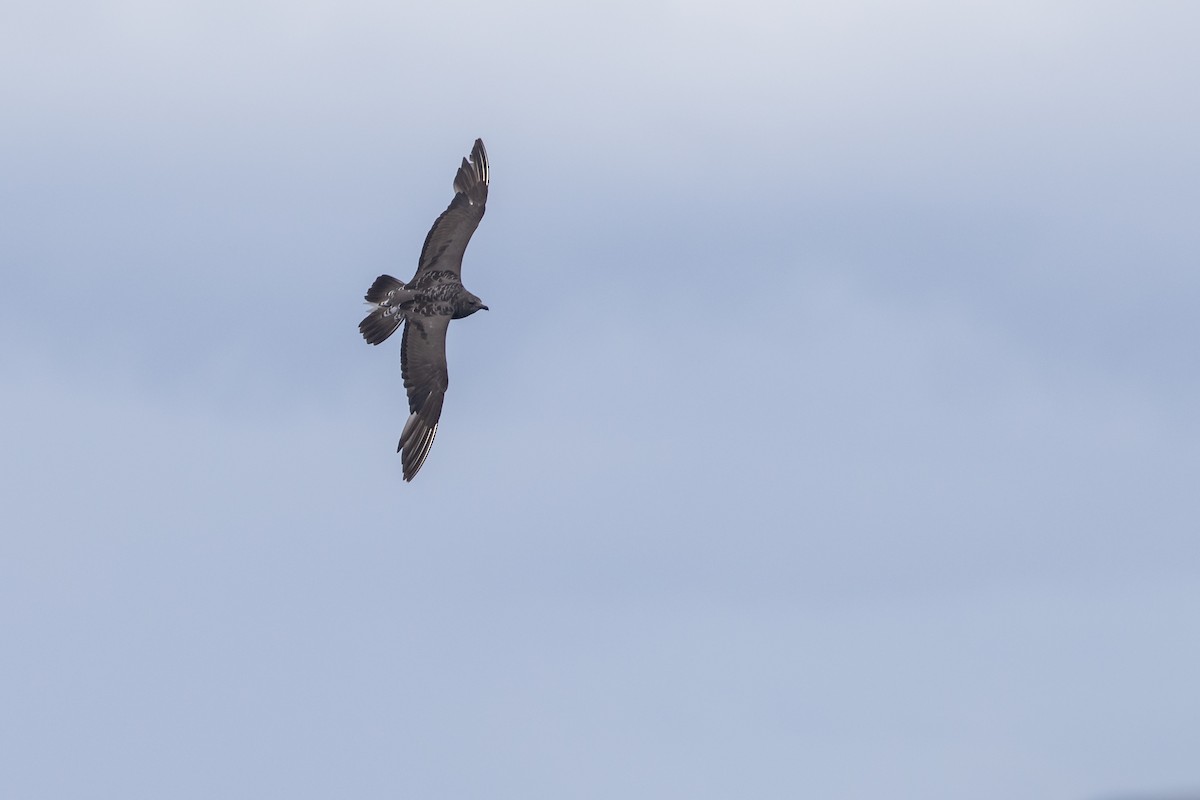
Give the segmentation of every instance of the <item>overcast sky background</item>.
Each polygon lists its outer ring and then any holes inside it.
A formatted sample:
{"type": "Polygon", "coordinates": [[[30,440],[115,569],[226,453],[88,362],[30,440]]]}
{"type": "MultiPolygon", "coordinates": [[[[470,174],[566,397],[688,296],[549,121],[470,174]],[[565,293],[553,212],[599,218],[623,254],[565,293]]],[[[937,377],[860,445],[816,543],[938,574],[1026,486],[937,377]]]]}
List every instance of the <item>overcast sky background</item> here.
{"type": "Polygon", "coordinates": [[[925,800],[1142,797],[1200,788],[1200,363],[1200,105],[1200,6],[1190,3],[1064,3],[536,2],[7,2],[0,6],[0,493],[0,795],[16,798],[918,798],[925,800]],[[449,394],[437,443],[416,482],[404,485],[395,445],[406,414],[395,341],[372,349],[357,334],[364,292],[379,272],[410,278],[427,228],[449,201],[455,165],[480,135],[493,160],[489,211],[467,253],[463,279],[493,309],[451,326],[449,394]]]}

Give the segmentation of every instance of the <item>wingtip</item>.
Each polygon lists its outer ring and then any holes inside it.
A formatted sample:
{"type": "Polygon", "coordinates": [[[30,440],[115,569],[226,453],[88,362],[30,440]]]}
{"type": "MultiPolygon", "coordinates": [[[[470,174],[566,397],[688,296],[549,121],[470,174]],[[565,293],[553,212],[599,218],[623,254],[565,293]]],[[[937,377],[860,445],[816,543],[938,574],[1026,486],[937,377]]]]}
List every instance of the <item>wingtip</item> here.
{"type": "Polygon", "coordinates": [[[477,139],[468,158],[464,157],[454,179],[454,189],[456,193],[465,195],[469,203],[481,205],[486,202],[488,188],[490,180],[490,168],[486,152],[481,139],[477,139]]]}
{"type": "Polygon", "coordinates": [[[490,167],[486,149],[481,138],[477,138],[474,143],[471,154],[471,161],[474,163],[479,174],[480,179],[484,185],[488,185],[490,178],[490,167]]]}
{"type": "Polygon", "coordinates": [[[439,397],[434,406],[412,412],[400,436],[397,452],[401,454],[404,481],[411,481],[421,469],[430,451],[438,430],[437,418],[441,410],[441,400],[439,397]]]}

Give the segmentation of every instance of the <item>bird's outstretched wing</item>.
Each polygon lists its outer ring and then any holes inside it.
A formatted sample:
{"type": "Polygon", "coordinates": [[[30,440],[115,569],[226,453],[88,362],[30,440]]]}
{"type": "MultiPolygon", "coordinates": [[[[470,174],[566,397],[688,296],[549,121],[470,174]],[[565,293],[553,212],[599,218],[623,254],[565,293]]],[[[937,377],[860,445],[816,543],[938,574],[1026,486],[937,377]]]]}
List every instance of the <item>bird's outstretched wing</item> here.
{"type": "Polygon", "coordinates": [[[451,317],[447,315],[432,316],[412,315],[405,324],[401,347],[402,373],[409,400],[410,415],[401,434],[397,451],[402,453],[403,479],[410,482],[424,463],[435,437],[448,381],[446,354],[446,334],[451,317]]]}
{"type": "Polygon", "coordinates": [[[461,264],[466,247],[484,214],[488,191],[489,167],[487,156],[482,140],[476,139],[469,160],[464,158],[454,181],[455,196],[448,207],[436,220],[428,233],[421,252],[417,271],[417,275],[428,270],[448,270],[461,277],[461,264]]]}

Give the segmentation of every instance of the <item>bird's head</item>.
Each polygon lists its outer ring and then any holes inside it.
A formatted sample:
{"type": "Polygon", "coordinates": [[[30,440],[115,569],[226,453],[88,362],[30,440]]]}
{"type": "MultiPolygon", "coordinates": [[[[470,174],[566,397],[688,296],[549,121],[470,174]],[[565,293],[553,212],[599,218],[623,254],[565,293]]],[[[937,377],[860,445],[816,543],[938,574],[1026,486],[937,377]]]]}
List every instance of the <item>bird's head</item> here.
{"type": "Polygon", "coordinates": [[[459,304],[458,312],[455,316],[458,318],[469,316],[479,310],[489,310],[487,306],[475,295],[467,293],[463,302],[459,304]]]}

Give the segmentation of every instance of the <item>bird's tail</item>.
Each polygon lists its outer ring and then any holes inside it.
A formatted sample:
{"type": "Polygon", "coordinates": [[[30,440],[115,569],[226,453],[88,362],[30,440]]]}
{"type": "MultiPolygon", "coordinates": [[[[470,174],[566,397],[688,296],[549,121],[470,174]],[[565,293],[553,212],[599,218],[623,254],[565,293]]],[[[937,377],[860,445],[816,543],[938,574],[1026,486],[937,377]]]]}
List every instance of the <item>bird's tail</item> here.
{"type": "Polygon", "coordinates": [[[397,290],[405,290],[404,283],[389,275],[380,275],[365,295],[366,301],[375,307],[359,324],[360,333],[369,344],[375,345],[383,342],[395,331],[404,320],[404,312],[398,305],[405,300],[397,290]]]}

